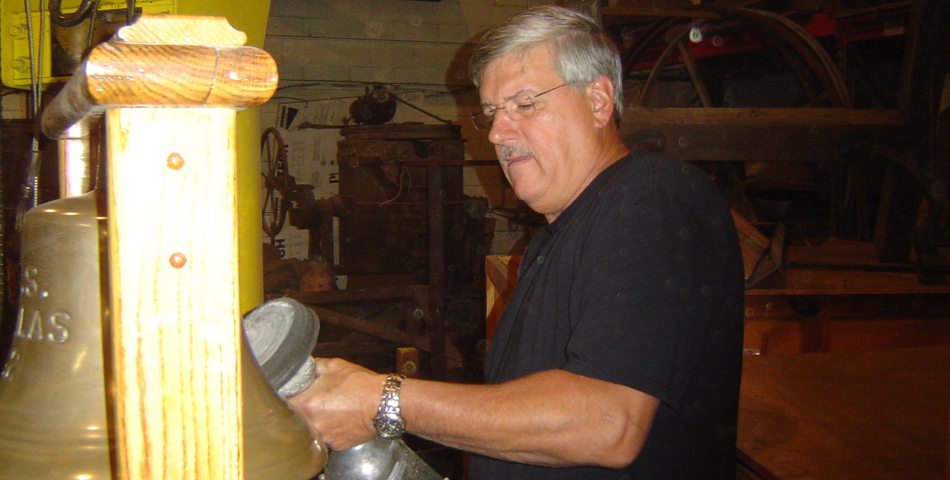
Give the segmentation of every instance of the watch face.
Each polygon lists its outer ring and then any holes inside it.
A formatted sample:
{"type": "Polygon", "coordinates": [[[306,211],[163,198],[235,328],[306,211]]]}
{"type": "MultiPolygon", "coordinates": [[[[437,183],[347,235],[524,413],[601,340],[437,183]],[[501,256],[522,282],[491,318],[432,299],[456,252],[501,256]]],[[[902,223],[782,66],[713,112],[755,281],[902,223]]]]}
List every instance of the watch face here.
{"type": "Polygon", "coordinates": [[[374,420],[374,425],[379,435],[384,438],[394,438],[400,436],[405,430],[405,422],[399,415],[393,414],[378,414],[374,420]]]}

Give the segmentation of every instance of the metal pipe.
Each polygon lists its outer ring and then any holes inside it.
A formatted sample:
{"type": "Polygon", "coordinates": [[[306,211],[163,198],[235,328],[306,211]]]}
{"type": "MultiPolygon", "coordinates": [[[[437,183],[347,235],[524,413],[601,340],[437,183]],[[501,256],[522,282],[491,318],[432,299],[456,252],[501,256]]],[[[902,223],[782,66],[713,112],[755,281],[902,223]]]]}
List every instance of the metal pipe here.
{"type": "Polygon", "coordinates": [[[88,192],[92,189],[92,146],[89,119],[78,122],[67,129],[63,137],[58,140],[59,146],[58,152],[59,170],[59,192],[60,198],[68,198],[78,196],[88,192]]]}

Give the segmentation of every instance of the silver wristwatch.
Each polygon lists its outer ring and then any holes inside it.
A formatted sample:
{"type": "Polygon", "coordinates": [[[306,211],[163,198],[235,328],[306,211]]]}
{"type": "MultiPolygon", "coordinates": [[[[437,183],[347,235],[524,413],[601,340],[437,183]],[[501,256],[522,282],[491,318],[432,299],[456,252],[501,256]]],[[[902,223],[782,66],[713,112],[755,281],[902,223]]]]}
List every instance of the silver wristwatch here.
{"type": "Polygon", "coordinates": [[[399,392],[404,375],[389,374],[385,380],[379,406],[373,422],[376,430],[380,437],[388,439],[397,438],[405,432],[405,422],[400,412],[399,401],[399,392]]]}

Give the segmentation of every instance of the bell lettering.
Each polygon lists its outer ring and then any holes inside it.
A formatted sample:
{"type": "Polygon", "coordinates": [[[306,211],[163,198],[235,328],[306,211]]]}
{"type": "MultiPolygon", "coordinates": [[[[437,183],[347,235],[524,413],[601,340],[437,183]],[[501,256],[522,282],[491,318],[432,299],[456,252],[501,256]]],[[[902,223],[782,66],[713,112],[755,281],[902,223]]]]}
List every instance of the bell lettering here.
{"type": "Polygon", "coordinates": [[[69,337],[69,330],[66,324],[71,318],[69,314],[61,311],[57,311],[47,316],[43,316],[39,310],[32,310],[31,314],[26,314],[26,309],[21,307],[18,312],[17,324],[15,334],[17,337],[35,341],[44,341],[59,344],[65,343],[69,337]]]}

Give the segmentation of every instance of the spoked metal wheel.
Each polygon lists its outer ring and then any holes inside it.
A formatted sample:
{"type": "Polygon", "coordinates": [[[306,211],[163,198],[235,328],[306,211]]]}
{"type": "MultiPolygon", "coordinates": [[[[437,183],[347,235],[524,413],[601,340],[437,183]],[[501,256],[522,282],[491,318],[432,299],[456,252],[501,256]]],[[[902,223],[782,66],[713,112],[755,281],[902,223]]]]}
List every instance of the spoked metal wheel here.
{"type": "Polygon", "coordinates": [[[265,233],[273,240],[281,231],[286,219],[287,211],[290,205],[290,194],[294,187],[294,179],[290,174],[287,159],[287,149],[280,133],[276,128],[271,127],[264,130],[261,139],[261,150],[260,157],[262,172],[262,187],[264,191],[264,197],[262,203],[262,227],[265,233]]]}

